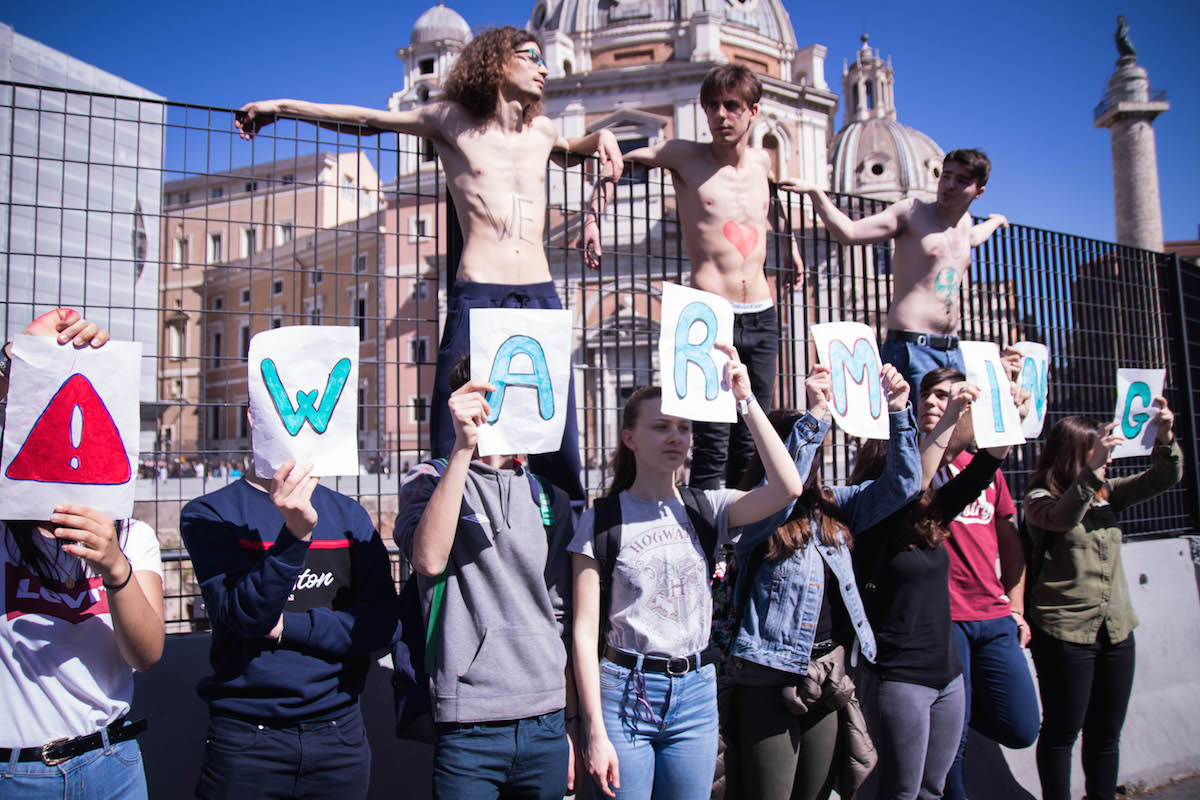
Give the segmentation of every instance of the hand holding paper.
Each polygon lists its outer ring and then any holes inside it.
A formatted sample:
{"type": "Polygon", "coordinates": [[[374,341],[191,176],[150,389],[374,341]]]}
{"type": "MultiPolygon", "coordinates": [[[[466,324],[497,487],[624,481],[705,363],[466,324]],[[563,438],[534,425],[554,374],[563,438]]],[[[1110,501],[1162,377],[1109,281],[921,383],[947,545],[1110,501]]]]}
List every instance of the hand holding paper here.
{"type": "Polygon", "coordinates": [[[1097,473],[1101,478],[1105,477],[1106,467],[1112,457],[1112,451],[1124,441],[1120,433],[1116,431],[1117,423],[1112,422],[1103,426],[1092,449],[1089,453],[1086,463],[1088,467],[1097,473]]]}
{"type": "Polygon", "coordinates": [[[496,391],[492,384],[471,380],[451,394],[448,402],[456,437],[454,450],[467,450],[473,453],[477,444],[479,428],[485,423],[491,412],[484,393],[496,391]]]}
{"type": "Polygon", "coordinates": [[[313,464],[298,465],[294,460],[287,460],[275,473],[271,480],[269,491],[272,501],[284,516],[287,529],[297,539],[303,541],[310,538],[318,520],[318,514],[311,502],[311,497],[319,481],[318,475],[313,474],[313,464]]]}
{"type": "Polygon", "coordinates": [[[832,401],[831,374],[829,367],[821,364],[815,364],[805,381],[805,385],[808,405],[808,411],[815,419],[822,420],[829,412],[829,405],[832,401]]]}
{"type": "Polygon", "coordinates": [[[1157,441],[1163,444],[1169,444],[1174,436],[1173,432],[1174,412],[1169,409],[1166,398],[1161,395],[1154,397],[1152,405],[1158,408],[1158,422],[1157,441]]]}
{"type": "Polygon", "coordinates": [[[887,397],[889,412],[896,412],[903,411],[907,405],[910,389],[906,379],[901,374],[892,364],[884,364],[880,376],[881,384],[887,397]]]}
{"type": "Polygon", "coordinates": [[[64,504],[56,507],[49,520],[57,526],[53,533],[56,538],[63,542],[62,550],[81,559],[99,574],[104,583],[115,586],[123,583],[133,568],[120,548],[113,519],[102,512],[86,506],[64,504]]]}
{"type": "Polygon", "coordinates": [[[713,346],[726,355],[728,360],[725,366],[723,383],[728,386],[736,400],[744,400],[753,393],[747,368],[740,360],[737,350],[731,345],[718,343],[713,346]]]}

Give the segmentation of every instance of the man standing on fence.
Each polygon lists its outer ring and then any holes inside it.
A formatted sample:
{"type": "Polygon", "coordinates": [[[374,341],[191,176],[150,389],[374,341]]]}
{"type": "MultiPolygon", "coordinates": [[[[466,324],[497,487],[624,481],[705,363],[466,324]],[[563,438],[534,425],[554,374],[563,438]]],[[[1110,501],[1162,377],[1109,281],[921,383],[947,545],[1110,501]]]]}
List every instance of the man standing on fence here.
{"type": "Polygon", "coordinates": [[[371,653],[389,646],[396,628],[396,596],[388,554],[366,511],[349,497],[320,486],[310,466],[285,462],[270,481],[249,476],[186,504],[179,523],[212,624],[210,659],[214,672],[197,687],[210,708],[210,723],[196,796],[203,798],[306,797],[366,797],[370,774],[370,751],[357,698],[364,686],[371,653]]]}
{"type": "MultiPolygon", "coordinates": [[[[458,57],[443,89],[444,101],[401,112],[279,99],[247,104],[238,115],[237,126],[247,139],[278,117],[304,118],[335,129],[342,125],[359,125],[371,133],[397,132],[433,140],[447,174],[448,188],[459,214],[464,243],[458,279],[448,292],[446,320],[437,358],[436,379],[432,401],[431,444],[434,457],[449,457],[456,437],[448,412],[449,372],[469,349],[469,309],[477,307],[561,308],[543,246],[546,211],[546,164],[553,150],[577,155],[597,153],[612,178],[620,174],[623,161],[615,137],[606,129],[570,141],[558,134],[552,121],[540,114],[547,69],[534,36],[508,26],[477,35],[458,57]]],[[[533,457],[531,467],[560,485],[575,500],[584,500],[579,474],[578,434],[572,380],[566,426],[560,452],[533,457]]],[[[598,227],[594,218],[585,222],[585,241],[597,242],[598,227]]]]}
{"type": "MultiPolygon", "coordinates": [[[[713,141],[669,140],[626,153],[625,159],[670,171],[678,204],[681,231],[690,264],[692,286],[722,296],[733,304],[735,314],[733,344],[749,371],[753,393],[767,409],[773,401],[779,339],[778,318],[765,272],[768,220],[773,205],[769,182],[771,167],[766,151],[749,146],[763,88],[758,78],[743,65],[723,65],[710,70],[700,87],[700,98],[713,141]]],[[[748,427],[740,420],[736,423],[695,423],[690,485],[696,488],[735,487],[755,450],[748,427]]],[[[796,284],[802,279],[802,266],[793,242],[789,244],[796,284]]]]}
{"type": "Polygon", "coordinates": [[[970,204],[984,193],[990,172],[990,161],[982,151],[960,148],[945,155],[934,203],[910,198],[892,204],[881,212],[859,220],[850,220],[818,186],[798,181],[780,181],[782,186],[811,196],[815,209],[835,239],[843,245],[877,245],[895,239],[893,265],[894,287],[887,319],[888,332],[881,353],[883,360],[896,366],[903,373],[916,393],[925,374],[936,367],[951,366],[964,369],[957,336],[961,325],[960,288],[971,262],[971,249],[987,240],[998,227],[1009,225],[1004,215],[994,214],[975,226],[968,212],[970,204]]]}

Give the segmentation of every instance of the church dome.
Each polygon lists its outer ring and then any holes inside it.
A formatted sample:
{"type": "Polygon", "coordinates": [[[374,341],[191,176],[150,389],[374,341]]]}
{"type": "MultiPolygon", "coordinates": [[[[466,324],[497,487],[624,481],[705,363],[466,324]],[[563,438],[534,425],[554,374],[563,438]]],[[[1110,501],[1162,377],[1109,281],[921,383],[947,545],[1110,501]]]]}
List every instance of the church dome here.
{"type": "Polygon", "coordinates": [[[462,16],[455,11],[440,3],[419,16],[414,25],[411,33],[410,44],[426,43],[441,41],[454,41],[464,44],[470,41],[472,36],[470,27],[462,16]]]}
{"type": "Polygon", "coordinates": [[[600,33],[622,28],[643,29],[647,24],[664,23],[685,23],[697,14],[709,14],[741,31],[795,48],[795,33],[781,0],[667,0],[536,0],[528,23],[531,30],[554,30],[573,36],[583,33],[600,33]]]}
{"type": "Polygon", "coordinates": [[[897,121],[894,100],[894,73],[889,59],[885,62],[868,45],[868,36],[864,34],[855,62],[843,68],[843,84],[846,122],[834,139],[830,155],[831,189],[836,192],[893,201],[912,196],[925,200],[934,200],[945,153],[930,136],[897,121]]]}

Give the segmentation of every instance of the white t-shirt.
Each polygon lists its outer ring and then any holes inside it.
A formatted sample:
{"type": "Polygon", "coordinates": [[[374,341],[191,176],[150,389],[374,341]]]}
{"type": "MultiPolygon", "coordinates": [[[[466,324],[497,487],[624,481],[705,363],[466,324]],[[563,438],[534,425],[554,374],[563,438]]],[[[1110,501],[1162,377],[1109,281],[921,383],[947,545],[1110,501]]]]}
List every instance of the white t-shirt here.
{"type": "MultiPolygon", "coordinates": [[[[620,650],[659,657],[682,657],[705,650],[709,641],[712,612],[712,598],[706,560],[682,500],[648,501],[620,492],[622,528],[620,546],[613,574],[608,644],[620,650]]],[[[742,492],[726,490],[704,490],[716,513],[719,545],[731,541],[728,520],[729,503],[742,492]]],[[[568,549],[594,558],[594,512],[591,508],[583,513],[568,549]]]]}
{"type": "MultiPolygon", "coordinates": [[[[56,555],[56,579],[44,584],[28,566],[20,565],[17,546],[4,523],[0,522],[0,701],[5,716],[0,728],[0,748],[33,747],[61,737],[71,738],[96,732],[128,712],[133,693],[133,671],[120,655],[101,578],[77,558],[57,550],[55,543],[36,533],[34,539],[47,554],[56,555]]],[[[135,570],[148,570],[162,576],[162,563],[156,534],[147,524],[133,519],[122,533],[122,548],[135,570]]]]}

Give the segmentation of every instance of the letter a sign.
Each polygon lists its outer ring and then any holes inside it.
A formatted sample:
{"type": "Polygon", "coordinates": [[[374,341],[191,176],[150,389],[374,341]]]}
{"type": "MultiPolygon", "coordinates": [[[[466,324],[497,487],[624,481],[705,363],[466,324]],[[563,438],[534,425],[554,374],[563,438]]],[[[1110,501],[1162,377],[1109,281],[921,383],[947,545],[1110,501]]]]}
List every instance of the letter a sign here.
{"type": "Polygon", "coordinates": [[[359,471],[357,448],[358,392],[358,327],[349,326],[291,326],[260,332],[251,339],[248,357],[248,379],[255,472],[260,477],[270,477],[288,459],[314,464],[314,471],[321,476],[356,475],[359,471]]]}
{"type": "Polygon", "coordinates": [[[566,422],[572,336],[570,312],[565,310],[487,308],[470,310],[471,379],[495,387],[486,397],[490,412],[485,424],[478,430],[478,447],[480,456],[527,454],[554,452],[560,449],[566,422]]]}
{"type": "Polygon", "coordinates": [[[62,347],[52,337],[20,336],[14,340],[13,362],[0,473],[0,514],[9,519],[48,519],[55,505],[66,502],[92,506],[118,519],[132,514],[137,443],[141,344],[112,341],[100,349],[62,347]]]}
{"type": "Polygon", "coordinates": [[[732,342],[733,324],[733,310],[729,302],[719,295],[664,282],[662,286],[661,317],[659,349],[663,412],[697,421],[718,422],[736,422],[736,401],[723,375],[728,358],[714,346],[717,342],[728,344],[732,342]]]}

